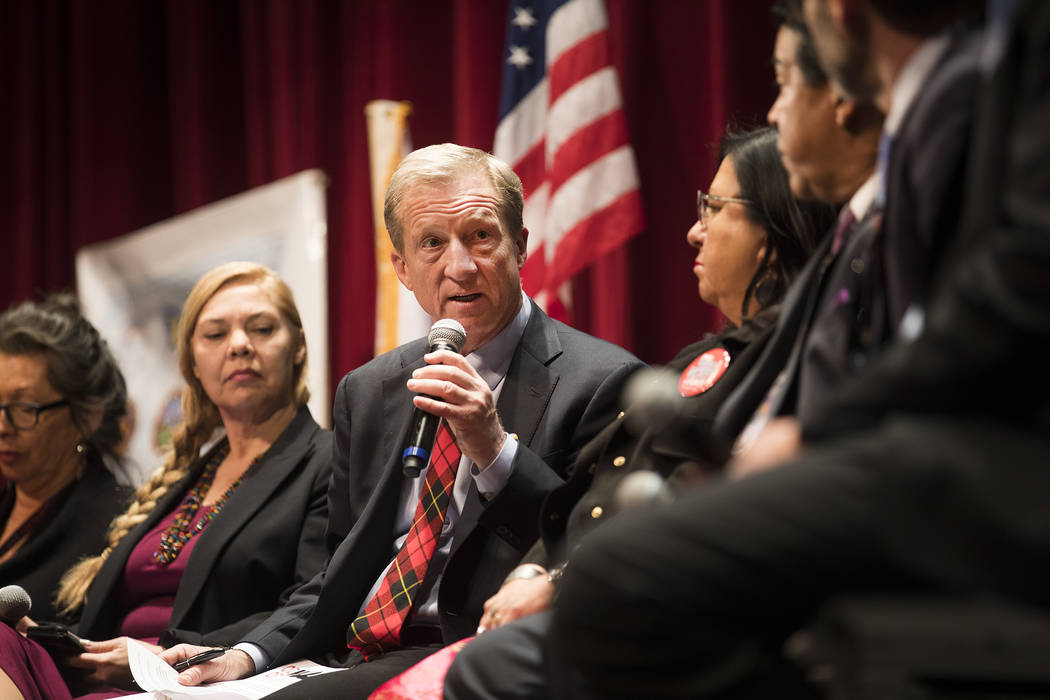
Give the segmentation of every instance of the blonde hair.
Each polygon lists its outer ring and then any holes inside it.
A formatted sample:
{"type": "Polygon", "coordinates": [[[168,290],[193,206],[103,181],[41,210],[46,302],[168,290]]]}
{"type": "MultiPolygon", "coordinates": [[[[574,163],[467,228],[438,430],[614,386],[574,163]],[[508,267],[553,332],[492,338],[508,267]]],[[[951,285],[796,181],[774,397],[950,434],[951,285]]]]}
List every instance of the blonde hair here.
{"type": "MultiPolygon", "coordinates": [[[[56,600],[60,613],[66,616],[74,613],[83,605],[92,582],[113,549],[130,530],[143,521],[172,486],[187,475],[191,466],[200,456],[201,447],[209,440],[221,423],[220,414],[195,375],[192,340],[198,318],[205,305],[222,288],[238,284],[254,284],[267,293],[292,331],[293,338],[301,338],[302,322],[290,288],[272,270],[260,264],[248,262],[231,262],[212,269],[199,279],[185,301],[177,328],[176,340],[179,369],[187,385],[182,394],[183,419],[173,433],[173,448],[162,466],[138,489],[135,499],[126,511],[113,520],[108,531],[108,546],[100,555],[84,559],[72,567],[62,578],[56,600]]],[[[310,399],[307,383],[307,360],[304,347],[303,361],[293,368],[293,402],[298,409],[310,399]]]]}
{"type": "Polygon", "coordinates": [[[444,142],[418,149],[405,156],[392,175],[385,194],[384,209],[384,221],[392,244],[399,253],[404,253],[403,240],[403,229],[399,209],[407,190],[422,185],[446,185],[459,176],[476,172],[486,172],[500,202],[498,208],[504,224],[516,241],[520,241],[523,228],[523,187],[520,179],[505,162],[482,150],[444,142]]]}

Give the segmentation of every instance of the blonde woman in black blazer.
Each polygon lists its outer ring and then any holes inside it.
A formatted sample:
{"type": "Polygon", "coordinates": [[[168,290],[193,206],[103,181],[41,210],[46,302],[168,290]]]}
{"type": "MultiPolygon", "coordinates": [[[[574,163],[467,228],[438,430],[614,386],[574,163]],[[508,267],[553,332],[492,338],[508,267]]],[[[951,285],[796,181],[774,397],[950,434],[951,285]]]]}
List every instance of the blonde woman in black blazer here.
{"type": "Polygon", "coordinates": [[[76,677],[76,690],[131,686],[126,637],[163,644],[185,641],[218,644],[233,642],[282,603],[285,593],[308,579],[323,565],[331,433],[319,428],[306,407],[306,346],[301,321],[289,288],[271,270],[254,263],[228,263],[204,275],[186,300],[177,333],[180,370],[188,385],[183,396],[184,421],[174,435],[174,449],[166,464],[139,489],[135,503],[111,524],[108,547],[99,556],[84,560],[64,576],[58,602],[69,613],[80,612],[79,634],[89,639],[86,653],[62,661],[74,669],[67,677],[76,677]]]}

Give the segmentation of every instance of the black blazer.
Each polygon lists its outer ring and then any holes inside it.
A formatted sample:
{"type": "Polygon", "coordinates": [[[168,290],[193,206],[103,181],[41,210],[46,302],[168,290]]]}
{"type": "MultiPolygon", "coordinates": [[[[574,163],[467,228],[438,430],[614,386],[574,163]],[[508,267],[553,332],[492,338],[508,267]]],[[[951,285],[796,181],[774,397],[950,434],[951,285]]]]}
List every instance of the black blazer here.
{"type": "Polygon", "coordinates": [[[882,227],[888,336],[893,335],[907,309],[914,303],[928,297],[933,271],[956,234],[964,205],[963,196],[979,82],[980,31],[959,29],[952,37],[950,45],[927,79],[905,115],[891,148],[887,171],[885,212],[882,227]]]}
{"type": "Polygon", "coordinates": [[[678,375],[694,360],[710,350],[720,348],[726,350],[731,358],[729,366],[713,386],[701,394],[684,399],[680,409],[688,421],[687,428],[654,424],[645,417],[631,416],[638,409],[626,408],[581,450],[567,482],[552,492],[544,504],[540,524],[542,537],[524,559],[548,567],[561,563],[584,534],[610,518],[617,511],[614,496],[617,488],[627,474],[639,470],[653,471],[665,477],[671,476],[682,467],[713,473],[724,464],[724,445],[712,444],[710,433],[714,417],[721,403],[749,373],[773,330],[779,307],[772,307],[762,311],[740,327],[733,327],[719,334],[712,334],[684,348],[666,367],[678,375]]]}
{"type": "MultiPolygon", "coordinates": [[[[440,582],[439,605],[442,633],[447,643],[475,633],[484,603],[537,537],[539,507],[547,493],[561,483],[576,453],[615,415],[623,382],[642,364],[626,351],[552,320],[536,304],[512,359],[497,405],[502,424],[520,440],[512,475],[502,491],[489,502],[483,499],[472,484],[454,531],[451,551],[440,582]]],[[[413,369],[422,366],[427,343],[421,339],[384,354],[345,376],[339,385],[333,411],[335,431],[329,529],[332,557],[322,572],[293,595],[289,603],[243,639],[264,648],[273,663],[346,651],[346,632],[371,587],[391,560],[394,525],[404,478],[400,463],[401,444],[412,415],[411,392],[404,386],[413,369]]]]}
{"type": "MultiPolygon", "coordinates": [[[[18,584],[28,592],[32,600],[31,618],[42,621],[56,620],[57,614],[53,602],[62,575],[83,557],[95,554],[106,546],[106,534],[111,520],[127,508],[132,489],[118,484],[93,450],[89,455],[84,472],[55,515],[42,529],[31,536],[10,559],[0,564],[0,585],[18,584]]],[[[13,502],[14,494],[12,485],[4,495],[0,509],[7,510],[13,502]]]]}
{"type": "MultiPolygon", "coordinates": [[[[330,472],[331,432],[318,427],[305,405],[261,459],[256,472],[240,484],[219,514],[198,537],[176,594],[168,630],[160,640],[165,647],[180,642],[204,644],[232,644],[281,604],[289,591],[311,577],[323,564],[325,553],[323,534],[327,517],[327,488],[330,472]]],[[[212,452],[202,456],[184,479],[170,489],[144,521],[129,532],[112,552],[91,585],[78,627],[79,634],[92,639],[107,639],[117,635],[126,611],[120,607],[118,591],[128,557],[140,538],[173,510],[199,477],[212,452]]]]}

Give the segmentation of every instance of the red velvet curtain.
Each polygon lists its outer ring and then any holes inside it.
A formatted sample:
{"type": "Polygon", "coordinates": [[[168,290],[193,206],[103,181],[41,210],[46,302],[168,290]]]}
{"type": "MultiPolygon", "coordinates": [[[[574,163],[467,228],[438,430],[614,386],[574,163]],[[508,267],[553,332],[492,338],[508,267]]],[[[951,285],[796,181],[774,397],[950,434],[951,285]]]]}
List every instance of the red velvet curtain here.
{"type": "MultiPolygon", "coordinates": [[[[375,282],[364,105],[373,98],[408,99],[415,104],[410,126],[415,147],[449,140],[490,150],[495,127],[507,2],[492,0],[94,0],[0,2],[0,69],[8,102],[0,111],[0,224],[6,273],[0,276],[0,306],[73,286],[75,250],[310,167],[328,174],[330,336],[333,380],[371,357],[375,282]]],[[[665,362],[680,348],[720,322],[717,313],[698,300],[685,233],[695,218],[695,190],[708,184],[714,169],[716,143],[728,120],[747,125],[762,123],[773,93],[769,63],[773,32],[768,0],[608,0],[612,51],[621,75],[628,123],[641,171],[647,230],[577,278],[575,325],[624,345],[649,362],[665,362]]]]}

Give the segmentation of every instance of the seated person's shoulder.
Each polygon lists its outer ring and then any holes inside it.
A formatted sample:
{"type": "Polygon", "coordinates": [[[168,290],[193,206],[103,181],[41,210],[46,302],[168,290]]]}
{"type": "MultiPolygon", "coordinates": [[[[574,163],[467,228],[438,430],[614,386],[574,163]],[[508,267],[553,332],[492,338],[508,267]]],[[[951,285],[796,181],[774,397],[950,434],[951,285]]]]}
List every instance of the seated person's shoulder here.
{"type": "Polygon", "coordinates": [[[642,362],[630,352],[622,347],[575,329],[561,322],[555,321],[558,338],[562,346],[563,354],[574,358],[581,357],[587,357],[591,363],[611,369],[620,364],[643,366],[642,362]]]}

